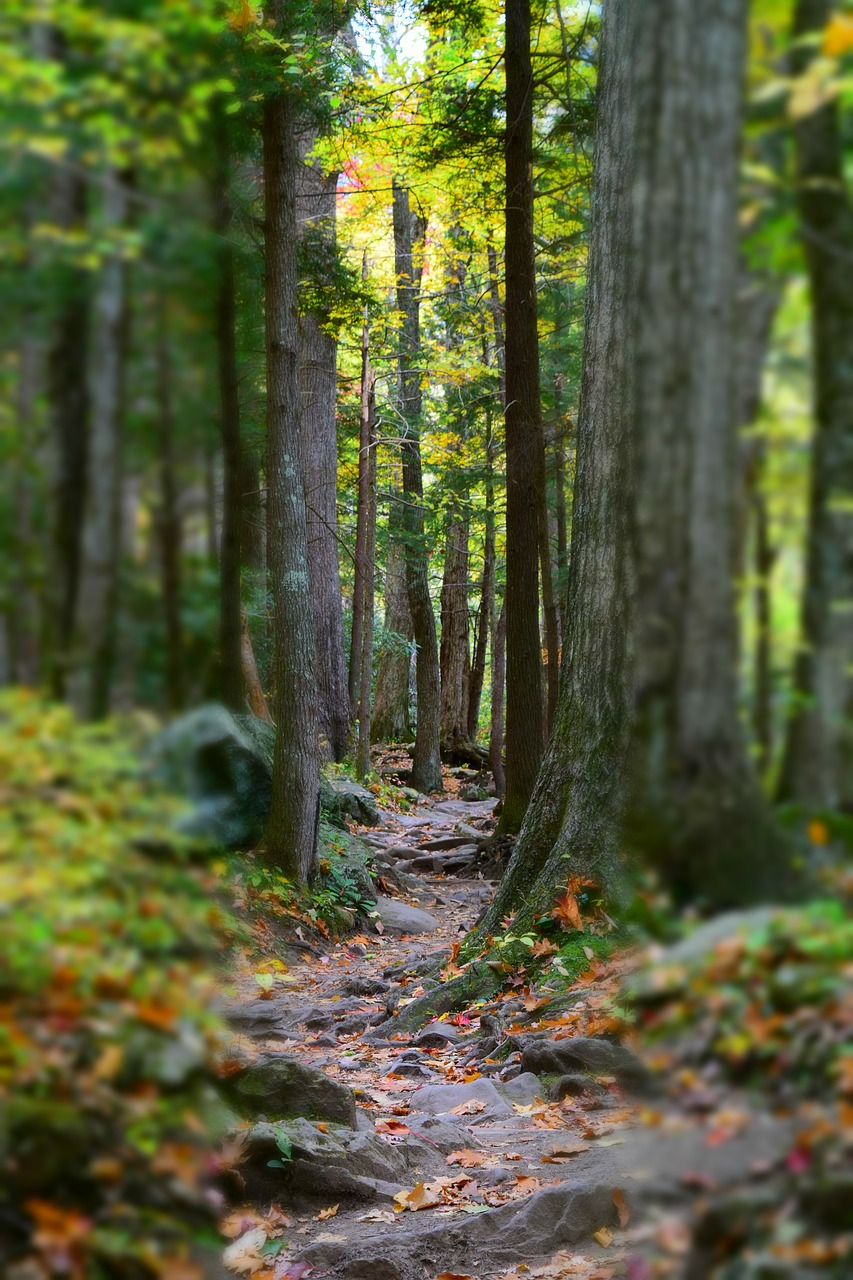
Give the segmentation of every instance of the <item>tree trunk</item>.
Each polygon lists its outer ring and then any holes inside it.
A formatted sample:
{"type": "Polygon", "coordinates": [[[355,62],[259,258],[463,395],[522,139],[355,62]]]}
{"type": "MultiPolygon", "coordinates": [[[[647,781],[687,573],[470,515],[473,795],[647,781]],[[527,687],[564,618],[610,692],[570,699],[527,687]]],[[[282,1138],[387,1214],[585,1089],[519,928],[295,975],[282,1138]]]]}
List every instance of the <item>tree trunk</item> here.
{"type": "MultiPolygon", "coordinates": [[[[32,457],[38,446],[36,412],[41,370],[38,341],[32,331],[32,314],[24,313],[25,328],[19,347],[17,410],[18,448],[10,479],[14,486],[15,526],[13,548],[15,563],[12,571],[13,595],[7,615],[10,646],[9,678],[13,683],[35,687],[39,680],[40,648],[39,644],[40,606],[36,564],[41,541],[38,517],[38,476],[34,472],[32,457]]],[[[27,264],[28,276],[32,265],[27,264]]]]}
{"type": "MultiPolygon", "coordinates": [[[[87,379],[89,340],[90,292],[87,273],[68,266],[59,275],[59,308],[53,327],[47,361],[48,420],[53,466],[47,632],[45,644],[51,694],[59,699],[65,696],[71,661],[71,649],[80,579],[89,451],[89,390],[87,379]]],[[[51,212],[53,222],[67,231],[79,231],[86,219],[87,194],[85,181],[75,172],[59,169],[54,179],[51,212]]]]}
{"type": "Polygon", "coordinates": [[[245,695],[242,656],[241,596],[241,564],[244,535],[244,469],[236,342],[236,292],[233,248],[230,241],[233,223],[230,195],[230,167],[227,132],[224,119],[220,114],[215,127],[216,166],[213,185],[214,231],[218,241],[218,273],[215,314],[220,403],[220,423],[223,457],[223,507],[220,564],[220,603],[219,638],[220,694],[223,702],[230,710],[243,711],[245,695]]]}
{"type": "Polygon", "coordinates": [[[396,743],[409,741],[413,735],[409,706],[410,645],[413,638],[413,627],[406,580],[405,550],[402,538],[403,508],[401,498],[392,494],[388,523],[388,547],[385,574],[384,648],[378,666],[372,718],[373,741],[396,743]]]}
{"type": "Polygon", "coordinates": [[[496,557],[495,550],[494,483],[493,474],[493,440],[491,428],[491,414],[487,418],[486,449],[484,564],[474,655],[469,686],[467,735],[470,741],[475,742],[478,735],[480,707],[485,674],[489,635],[493,635],[496,557]]]}
{"type": "Polygon", "coordinates": [[[766,496],[760,486],[760,482],[755,482],[752,502],[754,521],[755,553],[755,660],[754,729],[761,769],[766,769],[772,760],[773,746],[772,688],[772,608],[771,577],[776,554],[771,543],[766,496]]]}
{"type": "Polygon", "coordinates": [[[533,213],[533,81],[530,51],[530,0],[506,0],[506,336],[506,480],[507,488],[506,545],[507,672],[506,677],[506,793],[500,826],[503,832],[518,832],[533,789],[544,744],[540,645],[538,573],[542,456],[533,213]]]}
{"type": "MultiPolygon", "coordinates": [[[[367,561],[371,492],[369,479],[371,462],[371,413],[374,385],[370,363],[370,335],[368,314],[365,308],[362,332],[360,389],[360,421],[357,514],[350,654],[348,678],[348,690],[352,717],[357,719],[360,699],[367,571],[367,561]]],[[[365,250],[362,266],[362,282],[367,281],[367,255],[365,250]]]]}
{"type": "Polygon", "coordinates": [[[736,707],[733,559],[735,470],[734,325],[737,160],[745,36],[746,0],[709,0],[702,6],[682,0],[612,0],[604,11],[587,306],[570,571],[568,651],[555,728],[512,861],[482,928],[486,932],[515,907],[522,922],[550,908],[556,887],[570,874],[589,874],[610,891],[618,890],[626,848],[655,861],[676,893],[711,907],[775,898],[786,889],[785,845],[774,825],[745,754],[736,707]]]}
{"type": "Polygon", "coordinates": [[[504,732],[505,654],[506,632],[506,608],[504,600],[498,617],[493,604],[491,624],[492,648],[492,678],[490,720],[490,743],[489,752],[491,768],[498,797],[504,797],[506,782],[503,758],[504,732]]]}
{"type": "Polygon", "coordinates": [[[554,431],[554,458],[556,502],[557,548],[557,579],[556,588],[561,644],[565,644],[567,632],[566,600],[568,577],[568,534],[566,492],[566,436],[571,430],[571,423],[562,416],[562,393],[564,382],[562,375],[557,375],[554,386],[556,421],[554,431]]]}
{"type": "Polygon", "coordinates": [[[367,384],[366,409],[362,448],[366,456],[366,504],[365,521],[363,619],[360,655],[360,681],[358,719],[357,775],[365,781],[370,771],[371,721],[371,705],[373,674],[374,596],[376,546],[376,487],[377,467],[375,429],[375,379],[368,355],[364,372],[367,384]]]}
{"type": "Polygon", "coordinates": [[[171,388],[171,371],[167,338],[167,320],[165,303],[161,297],[157,351],[157,372],[159,419],[158,426],[160,462],[161,500],[159,515],[163,598],[166,639],[166,683],[167,703],[170,711],[177,711],[184,706],[183,643],[181,615],[181,564],[182,528],[177,499],[174,450],[174,430],[171,388]]]}
{"type": "MultiPolygon", "coordinates": [[[[339,761],[347,752],[351,727],[350,704],[348,693],[337,532],[336,339],[323,329],[315,314],[300,315],[300,368],[302,443],[308,523],[311,593],[315,638],[319,729],[323,752],[339,761]]],[[[299,170],[297,212],[302,238],[310,228],[313,243],[329,256],[334,252],[336,233],[336,174],[325,175],[319,163],[305,159],[316,142],[316,131],[303,132],[300,141],[302,163],[299,170]]]]}
{"type": "MultiPolygon", "coordinates": [[[[795,123],[799,218],[811,290],[815,421],[805,590],[802,606],[802,643],[795,669],[796,704],[788,735],[780,785],[781,797],[808,805],[849,809],[853,802],[853,494],[853,210],[847,191],[839,105],[834,101],[795,123]]],[[[797,37],[822,30],[835,7],[829,0],[798,0],[794,28],[797,37]]],[[[820,49],[807,46],[797,56],[795,69],[803,70],[820,49]]]]}
{"type": "Polygon", "coordinates": [[[429,583],[429,558],[424,536],[423,488],[419,432],[422,404],[420,381],[420,293],[423,249],[426,227],[424,220],[410,211],[409,191],[394,182],[393,215],[398,312],[403,316],[399,342],[399,407],[402,424],[403,520],[408,595],[416,644],[417,721],[411,785],[424,793],[442,790],[440,751],[440,721],[441,717],[439,649],[429,583]]]}
{"type": "MultiPolygon", "coordinates": [[[[118,581],[120,556],[122,433],[125,369],[129,320],[127,263],[119,249],[106,253],[100,272],[95,300],[89,390],[91,413],[88,480],[84,521],[80,581],[75,620],[77,658],[73,675],[75,707],[87,719],[100,719],[109,713],[115,652],[118,581]]],[[[104,175],[102,216],[105,234],[122,232],[129,220],[131,179],[129,174],[109,171],[104,175]]]]}
{"type": "Polygon", "coordinates": [[[440,678],[441,682],[441,737],[443,742],[450,744],[467,736],[470,669],[468,610],[469,522],[460,502],[455,499],[447,518],[447,542],[441,600],[440,678]]]}
{"type": "Polygon", "coordinates": [[[248,616],[245,608],[241,608],[241,655],[243,678],[247,693],[247,704],[252,714],[268,723],[272,723],[272,719],[258,671],[251,634],[248,616]]]}
{"type": "Polygon", "coordinates": [[[319,769],[317,691],[308,548],[308,533],[300,423],[299,334],[297,311],[297,188],[300,166],[295,106],[286,92],[280,92],[265,102],[263,128],[265,215],[267,392],[268,459],[267,466],[268,550],[274,613],[276,736],[270,813],[263,852],[265,864],[279,867],[298,884],[306,884],[315,870],[319,816],[319,769]]]}

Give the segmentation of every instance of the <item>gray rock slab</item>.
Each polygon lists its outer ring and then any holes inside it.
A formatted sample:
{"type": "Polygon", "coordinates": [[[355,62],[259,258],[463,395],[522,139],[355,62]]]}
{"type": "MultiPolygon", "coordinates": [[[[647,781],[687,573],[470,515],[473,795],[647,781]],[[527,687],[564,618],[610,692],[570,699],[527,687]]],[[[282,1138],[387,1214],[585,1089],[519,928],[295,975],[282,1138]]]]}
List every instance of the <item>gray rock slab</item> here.
{"type": "Polygon", "coordinates": [[[510,1080],[500,1082],[496,1087],[501,1096],[511,1103],[528,1106],[543,1097],[543,1089],[539,1078],[531,1072],[525,1072],[510,1080]]]}
{"type": "Polygon", "coordinates": [[[349,1088],[331,1079],[319,1069],[305,1065],[295,1057],[282,1054],[262,1057],[225,1081],[222,1087],[232,1105],[243,1115],[251,1118],[263,1116],[268,1120],[305,1117],[340,1123],[354,1129],[356,1124],[355,1097],[349,1088]]]}
{"type": "Polygon", "coordinates": [[[413,1109],[435,1115],[447,1115],[463,1104],[470,1102],[481,1102],[485,1104],[485,1111],[474,1112],[464,1117],[466,1123],[476,1123],[499,1116],[514,1116],[513,1108],[503,1099],[493,1082],[481,1078],[473,1082],[447,1085],[428,1085],[416,1091],[410,1103],[413,1109]]]}
{"type": "Polygon", "coordinates": [[[654,1088],[654,1080],[649,1070],[639,1058],[624,1046],[599,1038],[576,1037],[557,1041],[535,1040],[525,1046],[522,1053],[522,1069],[537,1075],[563,1075],[578,1071],[587,1071],[594,1075],[613,1075],[620,1085],[629,1090],[645,1092],[654,1088]]]}
{"type": "Polygon", "coordinates": [[[377,913],[384,928],[388,933],[397,935],[433,933],[438,929],[439,923],[435,917],[417,907],[413,907],[397,899],[379,897],[376,904],[377,913]]]}

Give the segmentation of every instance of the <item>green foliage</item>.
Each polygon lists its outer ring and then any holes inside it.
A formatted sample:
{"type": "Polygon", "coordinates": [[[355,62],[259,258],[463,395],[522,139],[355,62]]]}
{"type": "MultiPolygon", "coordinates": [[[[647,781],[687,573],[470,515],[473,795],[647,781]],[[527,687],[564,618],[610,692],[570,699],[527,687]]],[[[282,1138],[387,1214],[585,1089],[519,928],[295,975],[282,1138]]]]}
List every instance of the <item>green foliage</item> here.
{"type": "Polygon", "coordinates": [[[175,804],[144,781],[131,748],[133,724],[80,728],[66,709],[46,704],[29,693],[4,693],[0,699],[0,914],[0,1107],[6,1141],[1,1153],[0,1211],[13,1216],[14,1249],[22,1255],[63,1245],[80,1275],[152,1275],[186,1246],[187,1233],[204,1228],[208,1218],[201,1183],[207,1160],[204,1118],[214,1103],[210,1070],[220,1026],[210,1010],[213,957],[235,930],[217,901],[220,880],[200,859],[207,851],[170,833],[175,804]]]}

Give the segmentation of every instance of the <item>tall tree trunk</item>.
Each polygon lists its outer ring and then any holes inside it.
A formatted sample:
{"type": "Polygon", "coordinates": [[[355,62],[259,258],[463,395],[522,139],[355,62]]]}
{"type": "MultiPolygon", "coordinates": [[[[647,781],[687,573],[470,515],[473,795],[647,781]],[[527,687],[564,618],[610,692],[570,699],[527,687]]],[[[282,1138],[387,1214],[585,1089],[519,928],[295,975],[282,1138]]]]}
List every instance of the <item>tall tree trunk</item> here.
{"type": "Polygon", "coordinates": [[[494,485],[493,468],[493,440],[491,426],[491,413],[487,417],[486,442],[486,456],[484,558],[483,574],[477,624],[476,639],[469,688],[467,734],[470,741],[475,741],[478,733],[480,708],[485,674],[489,637],[493,634],[496,560],[495,547],[494,485]]]}
{"type": "MultiPolygon", "coordinates": [[[[802,643],[795,669],[796,704],[789,731],[780,785],[781,797],[808,805],[848,809],[853,805],[853,508],[853,207],[847,191],[839,106],[835,100],[795,123],[799,216],[811,291],[815,418],[805,590],[802,606],[802,643]]],[[[835,7],[829,0],[798,0],[793,33],[798,37],[821,31],[835,7]]],[[[820,49],[807,45],[797,55],[795,69],[803,70],[820,49]]]]}
{"type": "Polygon", "coordinates": [[[774,825],[744,751],[736,705],[733,563],[736,416],[733,394],[737,163],[747,1],[611,0],[604,10],[591,244],[570,571],[568,652],[555,728],[512,861],[482,927],[486,931],[517,906],[520,923],[549,908],[566,874],[590,874],[607,888],[617,888],[626,847],[657,862],[674,891],[708,906],[775,898],[786,888],[785,845],[774,825]]]}
{"type": "MultiPolygon", "coordinates": [[[[89,447],[89,389],[87,379],[89,344],[90,290],[87,273],[67,266],[59,274],[59,306],[50,341],[47,363],[48,422],[53,465],[47,629],[45,648],[51,693],[57,698],[65,697],[71,661],[71,649],[80,580],[89,447]]],[[[86,219],[87,193],[85,180],[75,172],[59,168],[54,179],[51,206],[52,221],[69,232],[79,231],[86,219]]]]}
{"type": "Polygon", "coordinates": [[[760,482],[755,482],[752,501],[755,545],[755,658],[754,731],[759,753],[759,765],[765,770],[772,759],[773,745],[772,689],[772,606],[771,577],[776,555],[771,542],[766,495],[760,486],[760,482]]]}
{"type": "Polygon", "coordinates": [[[396,494],[391,497],[388,522],[388,547],[385,571],[385,602],[384,631],[386,642],[378,664],[372,721],[373,741],[398,743],[409,741],[413,735],[409,707],[409,677],[410,661],[409,646],[413,638],[413,627],[406,580],[405,549],[402,535],[403,507],[401,499],[396,494]]]}
{"type": "Polygon", "coordinates": [[[539,562],[542,592],[546,662],[546,683],[545,722],[546,734],[550,734],[556,711],[559,683],[559,652],[560,648],[558,607],[554,590],[551,557],[550,520],[547,498],[547,490],[544,449],[540,449],[539,508],[538,536],[539,540],[539,562]]]}
{"type": "MultiPolygon", "coordinates": [[[[360,698],[367,576],[367,558],[371,509],[370,469],[371,463],[371,414],[374,401],[374,382],[370,361],[370,334],[368,313],[365,309],[362,331],[360,393],[360,421],[357,514],[350,654],[348,678],[348,690],[352,717],[357,718],[360,698]]],[[[362,266],[362,282],[367,281],[367,255],[365,250],[362,266]]]]}
{"type": "Polygon", "coordinates": [[[214,232],[218,239],[217,254],[218,275],[216,292],[215,317],[220,403],[220,424],[223,458],[223,507],[220,564],[219,662],[220,666],[220,693],[223,703],[233,711],[242,711],[245,705],[245,686],[242,659],[241,592],[241,565],[244,536],[244,485],[246,481],[241,434],[241,416],[236,345],[236,290],[233,248],[230,239],[234,230],[230,195],[230,160],[225,116],[218,111],[214,132],[216,156],[213,189],[214,232]]]}
{"type": "Polygon", "coordinates": [[[542,450],[533,215],[533,81],[530,48],[530,0],[507,0],[506,5],[506,348],[506,476],[507,490],[506,543],[507,672],[506,677],[506,793],[500,828],[506,832],[518,832],[533,789],[544,744],[539,617],[538,563],[540,550],[542,450]]]}
{"type": "Polygon", "coordinates": [[[366,456],[366,502],[365,523],[363,621],[360,654],[360,679],[358,717],[357,772],[360,779],[365,780],[370,771],[371,723],[371,705],[373,674],[374,596],[376,547],[376,489],[377,467],[375,431],[376,418],[375,403],[375,379],[368,357],[365,371],[367,386],[366,419],[362,448],[366,456]]]}
{"type": "Polygon", "coordinates": [[[395,182],[393,192],[393,218],[397,291],[397,308],[403,317],[399,341],[399,406],[402,425],[403,518],[404,526],[407,586],[417,652],[416,668],[417,720],[411,784],[424,793],[442,790],[440,751],[440,678],[439,649],[429,583],[429,560],[424,534],[423,487],[419,433],[422,404],[420,381],[420,292],[426,223],[410,209],[409,191],[395,182]]]}
{"type": "Polygon", "coordinates": [[[157,372],[159,419],[158,423],[161,488],[161,501],[159,517],[164,615],[166,636],[167,694],[168,708],[174,712],[184,705],[183,640],[181,614],[181,569],[182,525],[178,507],[174,449],[174,428],[171,385],[172,381],[169,355],[166,307],[161,298],[157,352],[157,372]]]}
{"type": "MultiPolygon", "coordinates": [[[[319,730],[324,751],[337,761],[343,758],[348,748],[351,723],[347,678],[337,534],[336,339],[323,329],[317,317],[311,313],[300,316],[300,368],[302,443],[308,523],[311,594],[315,637],[319,730]]],[[[317,140],[315,131],[303,132],[299,143],[303,161],[299,169],[297,214],[303,239],[307,228],[311,230],[311,243],[328,257],[334,252],[336,233],[336,174],[325,175],[319,163],[305,159],[317,140]]]]}
{"type": "MultiPolygon", "coordinates": [[[[124,407],[124,379],[129,324],[128,267],[120,247],[106,253],[100,272],[94,306],[90,384],[91,428],[79,591],[75,617],[76,659],[73,700],[81,714],[90,719],[100,719],[109,713],[115,655],[121,514],[122,431],[124,407]]],[[[127,172],[108,171],[104,176],[102,216],[105,235],[119,234],[129,225],[131,178],[127,172]]]]}
{"type": "MultiPolygon", "coordinates": [[[[315,870],[319,816],[319,770],[317,688],[308,546],[308,533],[300,423],[299,334],[297,311],[297,187],[301,167],[298,144],[296,109],[287,92],[279,92],[264,104],[263,133],[265,216],[267,390],[268,457],[267,468],[268,551],[274,611],[276,737],[270,812],[263,855],[266,864],[279,867],[298,884],[306,883],[315,870]]],[[[279,16],[284,7],[280,2],[275,9],[279,16]]]]}
{"type": "Polygon", "coordinates": [[[465,739],[467,732],[468,691],[470,676],[468,605],[469,522],[462,507],[463,501],[455,500],[448,514],[445,564],[441,597],[441,633],[440,656],[441,690],[441,738],[448,744],[465,739]]]}
{"type": "Polygon", "coordinates": [[[221,537],[221,528],[219,516],[219,489],[217,473],[217,450],[213,440],[208,440],[204,446],[203,459],[205,488],[204,492],[205,514],[205,528],[207,547],[207,556],[211,566],[216,566],[219,560],[221,537]]]}
{"type": "MultiPolygon", "coordinates": [[[[40,654],[39,639],[40,601],[34,565],[41,540],[37,512],[38,479],[33,460],[38,447],[36,410],[41,370],[39,344],[28,322],[33,317],[24,314],[25,331],[19,346],[17,401],[18,455],[12,471],[15,519],[14,544],[15,565],[12,572],[13,592],[12,608],[7,616],[10,641],[10,679],[15,683],[34,687],[38,684],[40,654]]],[[[28,276],[32,268],[28,263],[28,276]]]]}
{"type": "Polygon", "coordinates": [[[490,762],[497,795],[502,798],[505,793],[506,782],[503,758],[504,734],[505,656],[506,632],[506,606],[504,600],[498,616],[493,604],[491,624],[492,648],[492,680],[490,714],[490,762]]]}
{"type": "Polygon", "coordinates": [[[571,423],[562,417],[562,394],[564,382],[561,374],[555,378],[554,390],[556,419],[553,440],[556,499],[557,553],[557,579],[556,588],[561,644],[565,644],[567,632],[566,600],[568,577],[568,534],[566,492],[566,435],[571,429],[571,423]]]}

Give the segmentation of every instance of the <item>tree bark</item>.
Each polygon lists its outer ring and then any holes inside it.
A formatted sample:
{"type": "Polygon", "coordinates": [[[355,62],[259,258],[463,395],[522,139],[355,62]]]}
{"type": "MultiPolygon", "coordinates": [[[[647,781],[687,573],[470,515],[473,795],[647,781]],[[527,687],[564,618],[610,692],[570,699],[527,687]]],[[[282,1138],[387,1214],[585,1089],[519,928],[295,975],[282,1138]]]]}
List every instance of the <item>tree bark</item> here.
{"type": "Polygon", "coordinates": [[[468,607],[469,521],[462,508],[462,501],[454,499],[447,518],[446,553],[441,598],[440,678],[441,682],[441,738],[443,743],[451,744],[467,737],[470,666],[468,607]]]}
{"type": "MultiPolygon", "coordinates": [[[[53,327],[47,361],[48,422],[53,464],[47,630],[45,645],[49,687],[54,698],[65,697],[72,655],[71,650],[80,580],[89,452],[89,389],[87,379],[89,344],[90,289],[86,273],[69,266],[59,276],[59,308],[53,327]]],[[[54,179],[51,203],[52,221],[67,231],[79,230],[86,220],[87,196],[85,180],[74,171],[59,169],[54,179]]]]}
{"type": "MultiPolygon", "coordinates": [[[[801,627],[802,639],[794,676],[796,703],[789,729],[780,783],[781,797],[811,806],[849,809],[853,804],[853,557],[853,290],[853,205],[847,193],[839,108],[835,100],[795,124],[798,181],[798,211],[811,291],[815,432],[813,442],[810,508],[801,627]]],[[[835,6],[828,0],[798,0],[793,31],[796,37],[821,31],[835,6]]],[[[795,57],[795,69],[803,70],[819,51],[808,46],[795,57]]]]}
{"type": "Polygon", "coordinates": [[[493,468],[493,440],[491,426],[491,413],[487,417],[486,442],[485,519],[483,576],[477,622],[476,639],[469,686],[467,734],[470,741],[475,742],[478,734],[480,708],[485,675],[489,636],[493,635],[496,557],[495,548],[494,483],[493,468]]]}
{"type": "Polygon", "coordinates": [[[396,743],[410,741],[413,735],[409,706],[410,645],[413,639],[413,627],[406,580],[405,550],[402,538],[403,508],[401,498],[395,494],[391,497],[388,521],[388,547],[385,571],[385,604],[384,627],[385,645],[378,664],[372,719],[372,735],[374,741],[396,743]]]}
{"type": "Polygon", "coordinates": [[[557,598],[561,645],[564,645],[567,633],[566,599],[568,578],[568,533],[566,491],[566,436],[571,430],[571,423],[562,415],[562,393],[564,382],[562,376],[558,375],[554,386],[556,417],[553,440],[556,499],[557,551],[557,598]]]}
{"type": "MultiPolygon", "coordinates": [[[[348,748],[351,725],[350,704],[348,693],[337,533],[336,342],[314,314],[300,315],[300,370],[302,446],[308,525],[309,566],[315,638],[319,727],[322,750],[334,760],[341,760],[348,748]]],[[[315,130],[305,130],[303,123],[300,141],[301,163],[298,174],[297,211],[301,238],[310,227],[314,243],[334,252],[336,233],[336,174],[325,175],[319,163],[306,159],[318,137],[315,130]]]]}
{"type": "Polygon", "coordinates": [[[519,831],[533,788],[544,744],[539,615],[539,574],[542,447],[533,219],[533,81],[530,51],[530,0],[506,0],[506,324],[506,476],[507,491],[506,542],[507,671],[506,676],[506,792],[500,824],[502,832],[519,831]]]}
{"type": "Polygon", "coordinates": [[[158,424],[160,475],[160,495],[159,526],[164,616],[166,639],[166,683],[167,705],[172,712],[184,706],[183,639],[181,615],[181,571],[182,525],[178,507],[174,449],[174,429],[166,306],[161,297],[157,349],[157,383],[159,418],[158,424]]]}
{"type": "Polygon", "coordinates": [[[246,697],[242,658],[241,596],[241,569],[244,528],[243,518],[245,473],[241,435],[241,415],[236,344],[236,286],[232,242],[233,220],[230,196],[230,163],[226,123],[221,113],[215,122],[215,167],[213,188],[214,232],[218,240],[218,274],[215,310],[215,320],[220,400],[220,426],[223,456],[223,507],[220,564],[220,604],[219,637],[220,692],[223,703],[231,710],[242,711],[246,697]]]}
{"type": "MultiPolygon", "coordinates": [[[[367,555],[371,497],[369,477],[370,467],[371,405],[374,389],[370,360],[370,335],[368,314],[365,309],[362,332],[360,389],[360,418],[358,484],[354,579],[348,689],[352,717],[357,719],[360,699],[367,568],[367,555]]],[[[365,250],[362,266],[362,282],[367,281],[367,255],[365,250]]]]}
{"type": "Polygon", "coordinates": [[[270,813],[262,856],[266,864],[279,867],[298,884],[306,883],[315,871],[319,814],[319,769],[317,692],[302,443],[300,425],[299,332],[297,312],[297,185],[300,175],[297,111],[288,92],[279,91],[264,103],[263,130],[265,213],[267,391],[268,458],[267,465],[268,555],[271,577],[274,621],[276,736],[270,813]]]}
{"type": "Polygon", "coordinates": [[[241,657],[244,681],[247,693],[247,704],[252,714],[268,723],[273,723],[259,674],[252,641],[248,615],[245,608],[241,608],[241,657]]]}
{"type": "MultiPolygon", "coordinates": [[[[120,248],[106,251],[100,271],[95,300],[89,392],[91,411],[88,480],[85,508],[79,590],[75,619],[76,649],[73,702],[86,719],[101,719],[109,713],[115,652],[121,516],[122,429],[124,408],[124,380],[129,324],[128,297],[128,266],[120,248]]],[[[105,235],[120,233],[129,224],[131,179],[127,172],[108,171],[103,178],[103,223],[105,235]]]]}
{"type": "Polygon", "coordinates": [[[363,617],[360,653],[360,677],[358,721],[357,774],[361,780],[366,779],[370,771],[371,723],[371,705],[373,674],[374,598],[376,546],[376,489],[377,467],[375,429],[376,420],[375,403],[375,377],[370,364],[369,347],[365,371],[367,387],[362,449],[365,455],[365,471],[366,502],[365,521],[363,617]]]}
{"type": "Polygon", "coordinates": [[[677,895],[710,907],[777,898],[789,886],[786,851],[747,760],[737,715],[733,567],[736,414],[733,388],[737,162],[745,38],[746,0],[611,0],[604,12],[583,370],[569,582],[568,645],[555,728],[512,861],[482,928],[486,933],[512,908],[523,922],[548,909],[568,874],[587,874],[618,894],[626,848],[656,863],[677,895]]]}
{"type": "Polygon", "coordinates": [[[408,190],[395,182],[393,192],[393,219],[397,289],[397,309],[402,317],[399,342],[399,408],[402,427],[403,517],[407,586],[417,653],[416,666],[417,720],[412,772],[412,786],[425,793],[443,790],[440,753],[440,721],[441,717],[439,649],[429,583],[429,560],[424,534],[423,487],[419,433],[422,404],[420,381],[420,295],[423,247],[426,229],[425,221],[411,211],[408,190]]]}
{"type": "Polygon", "coordinates": [[[506,608],[504,600],[498,616],[493,604],[491,624],[492,648],[492,680],[490,710],[490,740],[489,751],[490,763],[497,795],[501,798],[505,795],[506,780],[503,757],[504,737],[505,652],[506,634],[506,608]]]}

